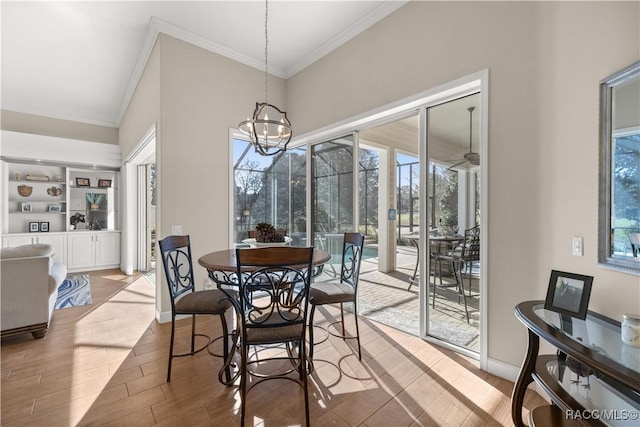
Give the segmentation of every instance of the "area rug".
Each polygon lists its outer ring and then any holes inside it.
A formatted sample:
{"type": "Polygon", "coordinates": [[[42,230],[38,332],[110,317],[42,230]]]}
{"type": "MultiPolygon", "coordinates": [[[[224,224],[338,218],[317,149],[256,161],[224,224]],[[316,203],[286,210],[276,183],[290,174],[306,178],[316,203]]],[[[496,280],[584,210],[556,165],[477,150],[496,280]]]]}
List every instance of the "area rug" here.
{"type": "MultiPolygon", "coordinates": [[[[419,335],[419,314],[387,307],[375,305],[366,301],[359,300],[359,311],[360,315],[371,319],[392,327],[415,335],[419,335]]],[[[464,347],[473,341],[478,336],[478,332],[458,328],[447,323],[432,319],[430,327],[430,334],[456,345],[464,347]]],[[[352,312],[352,305],[347,305],[345,309],[352,312]]]]}
{"type": "Polygon", "coordinates": [[[58,297],[55,306],[56,310],[72,307],[87,305],[92,303],[89,275],[69,275],[58,288],[58,297]]]}

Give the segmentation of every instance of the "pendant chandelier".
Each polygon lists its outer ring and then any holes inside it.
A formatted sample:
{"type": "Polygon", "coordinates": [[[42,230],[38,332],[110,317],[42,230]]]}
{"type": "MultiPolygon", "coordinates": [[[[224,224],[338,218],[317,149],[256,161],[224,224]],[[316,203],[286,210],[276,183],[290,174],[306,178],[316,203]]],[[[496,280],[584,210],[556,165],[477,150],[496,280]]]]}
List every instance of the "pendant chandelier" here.
{"type": "Polygon", "coordinates": [[[269,156],[277,154],[286,150],[293,133],[290,121],[288,120],[286,112],[281,110],[268,102],[268,0],[265,1],[265,101],[261,103],[256,103],[255,109],[251,118],[250,117],[238,124],[239,130],[248,135],[257,152],[262,155],[269,156]]]}

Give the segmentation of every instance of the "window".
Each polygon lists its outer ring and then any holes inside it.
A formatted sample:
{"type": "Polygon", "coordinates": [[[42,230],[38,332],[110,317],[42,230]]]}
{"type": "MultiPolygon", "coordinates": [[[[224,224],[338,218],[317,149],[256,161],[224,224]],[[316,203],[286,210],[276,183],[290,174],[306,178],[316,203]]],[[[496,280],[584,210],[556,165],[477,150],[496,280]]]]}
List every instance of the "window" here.
{"type": "Polygon", "coordinates": [[[257,223],[266,222],[279,229],[287,229],[287,234],[293,238],[293,245],[306,246],[306,148],[294,148],[274,156],[263,156],[257,153],[249,141],[234,138],[233,142],[234,222],[234,245],[242,244],[242,240],[247,238],[249,230],[254,230],[257,223]]]}

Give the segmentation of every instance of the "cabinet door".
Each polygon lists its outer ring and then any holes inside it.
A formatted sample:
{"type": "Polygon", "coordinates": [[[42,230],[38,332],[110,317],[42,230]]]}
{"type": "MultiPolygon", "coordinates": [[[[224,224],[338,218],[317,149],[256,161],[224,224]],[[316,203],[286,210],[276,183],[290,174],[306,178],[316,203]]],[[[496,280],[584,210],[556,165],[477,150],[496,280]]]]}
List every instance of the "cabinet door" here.
{"type": "Polygon", "coordinates": [[[53,246],[55,255],[62,263],[66,265],[66,261],[67,255],[66,246],[67,236],[63,234],[54,234],[50,235],[42,234],[37,235],[37,243],[46,244],[53,246]]]}
{"type": "Polygon", "coordinates": [[[22,235],[23,236],[3,236],[2,243],[2,247],[13,247],[30,244],[36,243],[36,239],[35,235],[30,236],[26,236],[22,235]]]}
{"type": "Polygon", "coordinates": [[[95,235],[90,233],[71,233],[68,235],[67,260],[67,266],[69,270],[75,269],[90,268],[94,266],[94,241],[95,235]]]}
{"type": "Polygon", "coordinates": [[[116,266],[120,264],[120,233],[96,233],[95,238],[95,266],[116,266]]]}

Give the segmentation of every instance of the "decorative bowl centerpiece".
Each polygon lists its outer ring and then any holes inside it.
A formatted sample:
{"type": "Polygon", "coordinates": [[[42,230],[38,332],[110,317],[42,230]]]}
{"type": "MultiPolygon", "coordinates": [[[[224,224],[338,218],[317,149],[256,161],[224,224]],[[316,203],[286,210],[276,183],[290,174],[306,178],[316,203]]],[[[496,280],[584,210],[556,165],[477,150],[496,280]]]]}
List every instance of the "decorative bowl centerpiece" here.
{"type": "Polygon", "coordinates": [[[284,235],[285,233],[276,229],[271,224],[265,223],[258,223],[255,228],[255,238],[244,239],[243,242],[253,247],[283,246],[289,245],[292,240],[290,237],[284,235]]]}
{"type": "Polygon", "coordinates": [[[258,223],[255,228],[255,238],[257,243],[285,243],[284,234],[277,231],[273,225],[264,222],[262,223],[258,223]]]}
{"type": "Polygon", "coordinates": [[[20,196],[26,197],[30,196],[32,193],[33,187],[31,186],[24,185],[20,185],[16,188],[20,196]]]}

